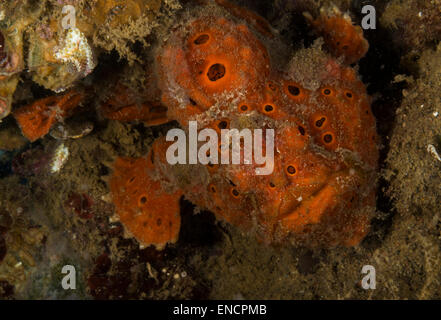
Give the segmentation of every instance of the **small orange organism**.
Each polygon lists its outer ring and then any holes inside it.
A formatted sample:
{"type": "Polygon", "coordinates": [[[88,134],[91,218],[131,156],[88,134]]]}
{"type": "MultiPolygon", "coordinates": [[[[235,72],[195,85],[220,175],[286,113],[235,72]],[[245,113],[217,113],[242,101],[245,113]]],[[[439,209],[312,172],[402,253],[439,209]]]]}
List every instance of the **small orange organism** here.
{"type": "MultiPolygon", "coordinates": [[[[168,142],[163,138],[157,140],[146,158],[134,159],[120,158],[116,160],[110,184],[117,214],[130,233],[144,245],[155,245],[161,249],[167,242],[177,241],[180,221],[178,201],[182,195],[200,207],[211,210],[218,218],[254,234],[266,242],[280,242],[291,239],[313,246],[357,245],[368,231],[370,219],[375,209],[375,183],[378,155],[376,128],[365,87],[348,63],[353,63],[363,56],[367,49],[367,43],[350,21],[335,11],[312,22],[337,56],[343,56],[345,63],[326,54],[320,49],[302,49],[293,53],[293,59],[289,66],[277,64],[272,32],[262,19],[219,0],[221,7],[212,3],[202,11],[192,12],[172,30],[166,41],[157,48],[156,70],[162,103],[166,108],[166,119],[178,121],[182,128],[187,128],[190,120],[197,121],[199,128],[275,129],[274,172],[268,175],[255,175],[256,164],[224,165],[220,164],[170,165],[165,158],[168,142]],[[310,60],[305,52],[316,56],[310,60]]],[[[124,120],[134,119],[149,120],[148,116],[132,111],[131,103],[120,103],[119,110],[127,110],[127,116],[119,115],[124,120]]]]}
{"type": "Polygon", "coordinates": [[[32,142],[46,135],[54,124],[60,121],[69,115],[80,103],[83,99],[83,95],[80,91],[71,90],[59,96],[53,96],[38,100],[35,102],[29,105],[21,107],[14,112],[14,116],[20,127],[24,136],[32,142]]]}

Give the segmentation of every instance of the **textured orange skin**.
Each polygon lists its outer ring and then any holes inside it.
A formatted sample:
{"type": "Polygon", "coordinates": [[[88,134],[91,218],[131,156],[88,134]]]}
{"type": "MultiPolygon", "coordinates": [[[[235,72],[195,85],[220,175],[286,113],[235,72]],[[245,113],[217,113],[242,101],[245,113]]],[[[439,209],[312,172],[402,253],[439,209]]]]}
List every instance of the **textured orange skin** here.
{"type": "Polygon", "coordinates": [[[322,35],[327,46],[334,56],[339,57],[344,57],[347,64],[351,64],[356,62],[364,56],[367,52],[369,47],[368,42],[364,39],[362,29],[358,26],[353,25],[349,18],[345,19],[338,15],[337,16],[333,15],[329,16],[322,12],[319,18],[311,22],[318,34],[322,35]],[[333,33],[328,31],[333,30],[333,33]]]}
{"type": "Polygon", "coordinates": [[[108,185],[112,191],[114,204],[118,208],[119,218],[129,232],[135,235],[139,242],[146,244],[152,244],[160,248],[167,242],[175,242],[178,237],[180,226],[179,203],[179,198],[181,194],[178,192],[169,194],[162,191],[160,181],[154,181],[148,174],[148,170],[152,170],[153,166],[150,157],[137,159],[125,158],[118,158],[114,165],[114,172],[108,185]],[[155,213],[164,212],[159,216],[155,213]]]}
{"type": "Polygon", "coordinates": [[[71,90],[59,96],[52,96],[38,100],[29,105],[17,109],[13,114],[21,129],[24,136],[32,142],[46,135],[54,124],[64,118],[78,106],[83,99],[83,93],[73,90],[71,90]]]}
{"type": "MultiPolygon", "coordinates": [[[[330,57],[323,65],[324,72],[316,77],[321,86],[314,89],[304,87],[300,80],[287,73],[273,69],[265,46],[248,26],[225,17],[206,16],[189,22],[186,28],[175,30],[158,52],[157,69],[163,104],[168,108],[167,119],[178,121],[186,129],[190,120],[198,121],[199,129],[212,128],[219,130],[218,124],[224,120],[228,128],[275,128],[275,143],[274,172],[269,175],[255,175],[256,165],[192,165],[170,166],[164,158],[168,144],[163,138],[156,141],[148,159],[154,159],[148,169],[151,181],[145,184],[148,191],[157,180],[177,187],[176,196],[183,194],[196,205],[211,210],[218,219],[224,220],[245,231],[255,233],[262,241],[276,243],[291,238],[310,246],[357,245],[369,230],[369,222],[375,206],[375,173],[377,169],[378,152],[375,122],[365,88],[353,69],[343,65],[330,57]],[[211,67],[221,64],[224,68],[216,67],[213,74],[211,67]]],[[[165,206],[160,210],[148,209],[146,214],[166,217],[175,216],[165,205],[170,199],[158,199],[165,206]]],[[[158,240],[145,241],[145,231],[139,226],[133,235],[145,244],[158,244],[158,240]]],[[[124,200],[125,195],[119,193],[118,185],[110,185],[113,196],[124,200]]],[[[161,229],[154,230],[150,228],[147,232],[166,242],[161,229]]],[[[116,200],[116,208],[122,217],[129,208],[120,206],[121,200],[116,200]]],[[[116,161],[114,176],[121,176],[122,167],[116,161]]],[[[324,28],[340,28],[340,23],[325,24],[324,28]]],[[[133,221],[121,220],[125,225],[133,225],[133,221]]],[[[175,232],[169,241],[175,241],[175,232]]],[[[356,58],[350,56],[348,62],[356,58]]]]}

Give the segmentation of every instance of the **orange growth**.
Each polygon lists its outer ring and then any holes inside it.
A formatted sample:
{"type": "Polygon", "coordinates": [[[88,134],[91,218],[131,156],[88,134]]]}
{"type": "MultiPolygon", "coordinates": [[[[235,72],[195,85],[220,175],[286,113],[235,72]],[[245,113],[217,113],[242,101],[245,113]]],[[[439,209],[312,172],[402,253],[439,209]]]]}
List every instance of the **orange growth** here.
{"type": "Polygon", "coordinates": [[[31,104],[17,109],[13,114],[21,129],[24,136],[32,142],[46,135],[54,124],[69,116],[72,111],[80,104],[83,99],[83,93],[73,90],[71,90],[59,96],[52,96],[38,100],[31,104]]]}

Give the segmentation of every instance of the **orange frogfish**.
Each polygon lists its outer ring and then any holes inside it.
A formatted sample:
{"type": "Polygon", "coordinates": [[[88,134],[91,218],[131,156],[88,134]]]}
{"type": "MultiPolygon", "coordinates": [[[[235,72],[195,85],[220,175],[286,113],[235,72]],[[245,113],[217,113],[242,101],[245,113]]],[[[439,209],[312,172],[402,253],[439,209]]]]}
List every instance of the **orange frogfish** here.
{"type": "MultiPolygon", "coordinates": [[[[117,216],[128,232],[144,246],[153,245],[160,249],[178,239],[180,227],[180,213],[179,202],[182,196],[201,208],[213,212],[217,218],[230,224],[266,243],[299,243],[310,246],[355,246],[367,235],[375,206],[376,176],[378,157],[378,136],[366,89],[353,68],[348,65],[357,61],[367,52],[368,46],[360,28],[353,25],[348,17],[334,11],[329,14],[323,13],[310,23],[323,39],[310,48],[293,50],[279,42],[277,35],[262,17],[221,0],[217,0],[202,10],[198,8],[187,11],[155,50],[155,70],[162,108],[149,117],[152,107],[142,105],[137,109],[133,105],[121,106],[112,116],[117,120],[120,115],[122,120],[137,119],[153,124],[174,120],[188,133],[189,121],[196,121],[198,130],[209,128],[219,132],[224,129],[274,129],[274,154],[271,174],[256,174],[257,162],[230,164],[215,163],[171,164],[167,160],[167,150],[174,142],[162,137],[154,142],[148,155],[140,158],[120,157],[114,162],[109,184],[117,216]],[[322,43],[329,48],[328,53],[321,49],[322,43]]],[[[219,141],[218,156],[226,150],[231,150],[232,143],[223,144],[219,141]]]]}

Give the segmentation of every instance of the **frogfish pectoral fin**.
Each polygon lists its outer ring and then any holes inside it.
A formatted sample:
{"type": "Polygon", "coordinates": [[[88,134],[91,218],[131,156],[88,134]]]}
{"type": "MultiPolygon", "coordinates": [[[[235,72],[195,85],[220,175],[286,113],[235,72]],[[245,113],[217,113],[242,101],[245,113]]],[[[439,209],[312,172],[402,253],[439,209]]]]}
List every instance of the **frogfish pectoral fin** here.
{"type": "Polygon", "coordinates": [[[351,246],[357,245],[365,236],[369,230],[369,223],[371,216],[371,211],[365,209],[369,206],[375,206],[375,192],[364,196],[360,190],[361,181],[362,177],[356,174],[352,174],[345,170],[344,171],[335,173],[321,189],[297,206],[292,211],[280,218],[280,224],[281,232],[286,234],[292,232],[299,235],[306,234],[313,228],[317,236],[317,242],[320,243],[323,239],[332,246],[338,245],[351,246]]]}
{"type": "Polygon", "coordinates": [[[175,243],[178,238],[181,223],[179,205],[179,201],[182,194],[178,191],[172,193],[168,193],[162,188],[161,183],[156,174],[156,171],[152,161],[152,155],[150,154],[146,157],[136,158],[120,157],[114,162],[113,172],[109,182],[111,192],[116,209],[116,213],[125,227],[127,232],[132,235],[144,246],[154,245],[159,250],[163,249],[167,243],[175,243]]]}

